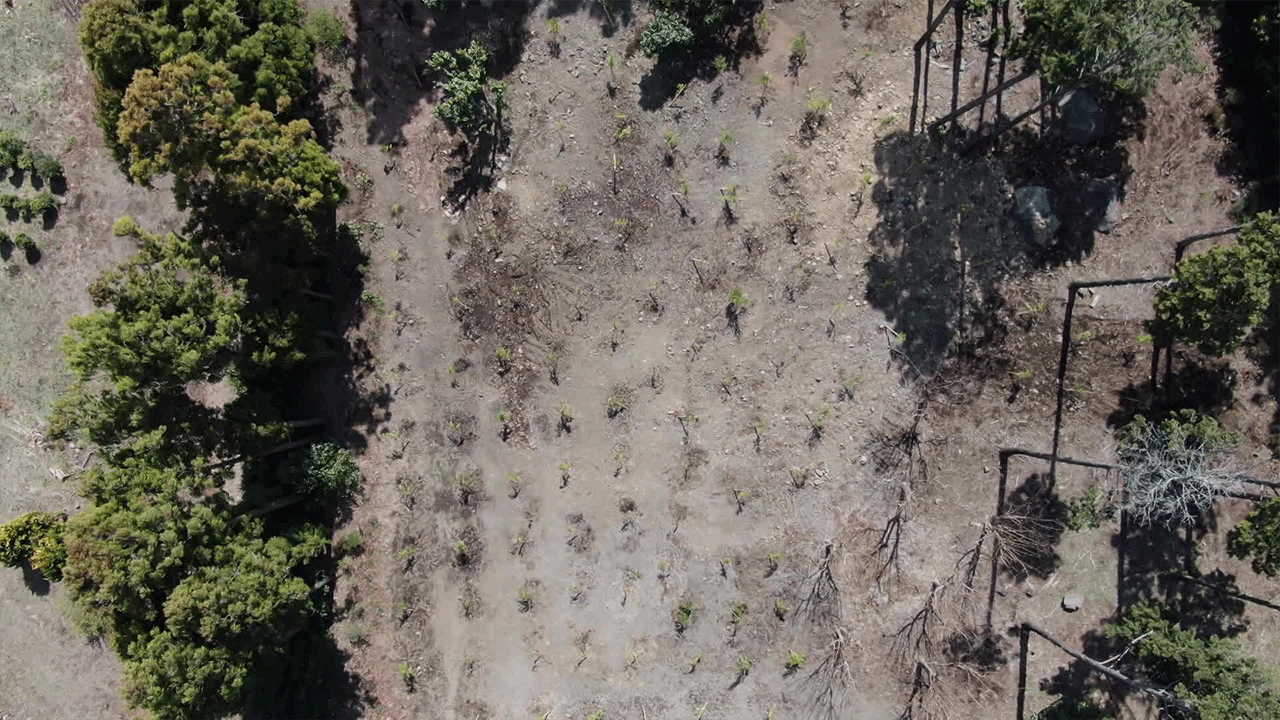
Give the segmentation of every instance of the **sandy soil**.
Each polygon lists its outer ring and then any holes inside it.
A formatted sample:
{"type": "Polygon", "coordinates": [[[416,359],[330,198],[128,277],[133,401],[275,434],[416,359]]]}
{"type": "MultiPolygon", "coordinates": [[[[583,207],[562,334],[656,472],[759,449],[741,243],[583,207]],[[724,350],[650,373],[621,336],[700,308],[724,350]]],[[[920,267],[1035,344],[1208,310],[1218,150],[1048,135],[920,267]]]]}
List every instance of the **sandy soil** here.
{"type": "MultiPolygon", "coordinates": [[[[634,49],[648,10],[636,3],[502,4],[479,24],[435,29],[415,3],[314,1],[348,20],[355,47],[349,60],[324,65],[329,131],[355,191],[341,218],[361,225],[370,258],[363,337],[374,351],[365,390],[385,389],[392,402],[365,433],[366,496],[339,537],[359,529],[365,550],[343,561],[334,634],[365,685],[365,717],[707,718],[896,717],[907,707],[976,719],[1012,716],[1019,644],[1005,629],[1030,619],[1079,648],[1122,601],[1159,587],[1137,559],[1169,539],[1129,538],[1120,572],[1115,527],[1065,534],[1023,573],[992,572],[984,554],[967,584],[971,553],[997,508],[999,447],[1049,450],[1067,282],[1168,274],[1178,238],[1227,225],[1233,187],[1213,169],[1224,144],[1188,108],[1213,102],[1214,74],[1163,77],[1138,120],[1119,121],[1095,149],[1069,149],[1032,119],[998,152],[968,156],[910,133],[914,41],[924,24],[924,2],[767,3],[760,51],[678,89],[634,49]],[[506,39],[497,62],[510,85],[512,138],[491,188],[460,209],[446,202],[455,140],[431,114],[434,98],[413,66],[431,50],[463,44],[469,31],[506,39]],[[1041,183],[1063,193],[1095,176],[1123,182],[1123,221],[1109,235],[1064,212],[1070,241],[1060,253],[1035,253],[1010,211],[1012,188],[1041,183]],[[817,132],[804,132],[806,100],[830,101],[817,132]],[[793,38],[806,35],[806,60],[790,75],[793,38]],[[1057,609],[1066,592],[1085,596],[1081,613],[1057,609]],[[939,680],[919,691],[919,660],[939,680]],[[715,156],[719,136],[729,132],[727,160],[715,156]]],[[[52,458],[26,441],[63,382],[56,345],[68,317],[87,308],[84,283],[123,255],[107,231],[118,213],[165,230],[171,201],[127,186],[100,147],[81,61],[68,43],[40,136],[54,147],[71,136],[69,201],[42,263],[3,280],[6,299],[30,311],[7,314],[0,392],[12,403],[0,511],[76,506],[69,483],[51,480],[47,466],[74,470],[83,457],[52,458]]],[[[41,598],[8,571],[0,580],[0,662],[0,715],[54,717],[119,714],[111,655],[85,645],[59,613],[56,592],[41,598]]],[[[1141,394],[1150,356],[1140,338],[1151,289],[1102,289],[1077,301],[1061,453],[1107,463],[1114,456],[1111,426],[1141,394]]],[[[1225,421],[1261,444],[1276,410],[1260,368],[1241,356],[1235,402],[1219,403],[1225,421]]],[[[1233,573],[1244,591],[1273,600],[1277,592],[1222,556],[1223,536],[1241,510],[1231,506],[1199,542],[1199,570],[1233,573]]],[[[932,55],[927,117],[950,108],[952,41],[941,34],[932,55]]],[[[1027,508],[1047,469],[1042,462],[1012,459],[1007,489],[1010,506],[1027,508]]],[[[1039,682],[1067,669],[1067,657],[1033,640],[1031,710],[1048,704],[1039,682]]],[[[1061,468],[1053,503],[1114,480],[1104,472],[1061,468]]],[[[1278,642],[1276,622],[1246,607],[1247,647],[1266,658],[1278,642]]],[[[975,45],[965,48],[959,103],[981,91],[986,53],[975,45]]],[[[1009,115],[1037,101],[1030,82],[1002,98],[1009,115]]],[[[988,28],[971,20],[965,37],[982,38],[988,28]]]]}

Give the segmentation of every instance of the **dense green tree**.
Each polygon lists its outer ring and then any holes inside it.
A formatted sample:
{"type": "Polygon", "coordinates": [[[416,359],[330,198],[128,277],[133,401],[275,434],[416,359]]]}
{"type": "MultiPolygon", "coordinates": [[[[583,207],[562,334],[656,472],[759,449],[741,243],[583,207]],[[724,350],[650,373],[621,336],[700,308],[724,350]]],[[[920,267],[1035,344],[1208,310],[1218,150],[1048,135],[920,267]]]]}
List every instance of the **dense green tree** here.
{"type": "Polygon", "coordinates": [[[640,40],[640,46],[646,56],[653,57],[668,52],[681,50],[692,44],[694,40],[693,32],[683,18],[676,14],[665,10],[660,10],[655,13],[653,20],[643,29],[640,40]]]}
{"type": "Polygon", "coordinates": [[[11,131],[0,131],[0,170],[7,170],[11,168],[17,167],[18,159],[25,150],[25,144],[20,137],[11,131]]]}
{"type": "Polygon", "coordinates": [[[438,51],[429,58],[429,68],[443,76],[443,99],[433,112],[451,127],[473,138],[483,134],[496,136],[502,133],[507,87],[505,83],[489,81],[487,76],[490,57],[488,50],[476,40],[467,47],[456,51],[438,51]]]}
{"type": "Polygon", "coordinates": [[[172,173],[175,178],[175,194],[181,207],[207,205],[213,195],[247,204],[267,203],[303,214],[336,206],[347,194],[340,176],[340,168],[314,139],[312,128],[304,119],[281,124],[273,114],[256,106],[241,106],[236,98],[239,81],[223,63],[210,63],[199,55],[189,54],[160,67],[159,71],[139,70],[124,98],[117,136],[130,164],[130,172],[135,181],[148,185],[157,174],[172,173]]]}
{"type": "Polygon", "coordinates": [[[1228,537],[1228,550],[1231,556],[1240,559],[1249,559],[1255,572],[1272,577],[1280,574],[1280,499],[1268,498],[1257,503],[1252,512],[1232,529],[1228,537]]]}
{"type": "Polygon", "coordinates": [[[117,97],[122,97],[135,72],[152,65],[157,59],[157,27],[136,0],[95,0],[83,6],[80,30],[80,40],[87,62],[103,89],[111,91],[117,97]]]}
{"type": "Polygon", "coordinates": [[[188,480],[175,471],[135,466],[128,490],[71,519],[67,527],[65,579],[81,625],[89,632],[106,637],[125,661],[126,693],[130,700],[164,718],[218,718],[235,711],[252,665],[298,629],[312,610],[308,586],[294,571],[322,551],[326,542],[320,531],[305,527],[293,536],[263,539],[260,520],[235,514],[225,494],[216,491],[191,500],[188,480]]]}
{"type": "Polygon", "coordinates": [[[1247,331],[1267,316],[1273,289],[1280,285],[1280,217],[1264,212],[1242,225],[1236,246],[1220,247],[1184,260],[1178,265],[1172,282],[1158,290],[1155,303],[1155,317],[1149,325],[1152,333],[1158,343],[1187,342],[1209,355],[1225,355],[1235,351],[1247,331]]]}
{"type": "Polygon", "coordinates": [[[314,46],[311,36],[301,25],[303,13],[296,0],[93,0],[84,7],[80,38],[88,62],[97,80],[98,120],[119,157],[124,153],[118,142],[118,120],[124,98],[138,71],[154,70],[185,55],[197,52],[210,63],[222,62],[237,79],[235,99],[244,104],[254,103],[273,112],[286,111],[307,92],[313,73],[314,46]]]}
{"type": "Polygon", "coordinates": [[[1244,655],[1236,643],[1224,637],[1201,638],[1191,629],[1182,626],[1169,607],[1158,604],[1140,603],[1130,608],[1121,619],[1109,627],[1108,634],[1122,642],[1131,643],[1132,655],[1143,675],[1156,684],[1170,689],[1179,697],[1192,703],[1194,711],[1165,706],[1164,713],[1179,720],[1230,720],[1274,718],[1280,717],[1280,693],[1275,692],[1273,681],[1259,666],[1256,660],[1244,655]]]}
{"type": "Polygon", "coordinates": [[[255,656],[226,647],[202,644],[157,628],[133,643],[124,656],[123,695],[132,706],[148,709],[157,720],[212,720],[232,716],[241,709],[245,684],[253,668],[255,656]]]}
{"type": "Polygon", "coordinates": [[[220,411],[197,403],[182,386],[157,389],[134,387],[123,390],[109,387],[94,391],[83,384],[76,385],[56,402],[50,416],[46,433],[52,439],[83,439],[98,445],[109,455],[120,453],[127,457],[136,454],[138,438],[149,438],[143,451],[150,456],[187,459],[207,458],[226,442],[220,411]],[[152,432],[160,432],[160,438],[151,438],[152,432]]]}
{"type": "Polygon", "coordinates": [[[1138,96],[1145,95],[1166,65],[1173,64],[1188,70],[1197,67],[1193,51],[1196,10],[1184,0],[1131,0],[1119,3],[1108,0],[1020,0],[1019,5],[1025,29],[1014,39],[1013,54],[1023,59],[1051,85],[1061,87],[1092,86],[1138,96]]]}
{"type": "Polygon", "coordinates": [[[63,566],[65,562],[65,546],[63,540],[65,516],[46,512],[28,512],[0,526],[0,563],[13,568],[28,564],[47,578],[56,581],[61,579],[63,566]]]}
{"type": "Polygon", "coordinates": [[[124,391],[137,387],[174,387],[198,380],[215,381],[224,375],[239,343],[243,294],[233,287],[228,288],[211,267],[198,260],[190,244],[172,234],[165,237],[145,236],[138,253],[118,269],[103,274],[88,290],[99,311],[71,320],[72,334],[63,338],[64,350],[69,364],[83,381],[102,373],[124,391]]]}

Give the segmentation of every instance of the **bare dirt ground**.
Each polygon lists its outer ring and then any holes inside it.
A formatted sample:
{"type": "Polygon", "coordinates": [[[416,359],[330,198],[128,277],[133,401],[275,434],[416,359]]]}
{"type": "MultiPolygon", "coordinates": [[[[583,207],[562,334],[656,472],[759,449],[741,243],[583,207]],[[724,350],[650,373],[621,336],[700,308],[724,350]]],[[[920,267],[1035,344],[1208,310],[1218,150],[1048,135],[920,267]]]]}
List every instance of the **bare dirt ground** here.
{"type": "MultiPolygon", "coordinates": [[[[392,402],[365,433],[366,496],[339,538],[359,531],[364,548],[344,558],[334,633],[365,685],[367,718],[790,718],[830,709],[839,718],[892,718],[912,704],[969,718],[1011,717],[1019,644],[1005,629],[1029,618],[1079,648],[1123,600],[1160,587],[1133,560],[1171,543],[1150,537],[1114,547],[1118,528],[1068,533],[1021,575],[965,571],[998,499],[998,447],[1050,450],[1065,285],[1075,280],[1168,274],[1176,239],[1227,225],[1233,187],[1213,169],[1224,144],[1189,110],[1214,101],[1215,73],[1163,77],[1140,119],[1118,124],[1095,156],[1041,140],[1034,120],[999,153],[965,157],[909,132],[914,41],[924,24],[924,3],[880,0],[853,3],[767,2],[760,54],[747,54],[714,79],[656,79],[634,43],[648,11],[639,3],[497,4],[485,21],[434,29],[416,3],[313,1],[349,21],[354,56],[326,65],[328,130],[354,191],[342,219],[360,224],[370,259],[363,336],[374,352],[366,390],[384,389],[392,402]],[[431,114],[433,95],[413,67],[432,50],[464,44],[470,31],[506,38],[496,61],[510,84],[512,139],[492,188],[460,210],[445,205],[454,140],[431,114]],[[1058,256],[1034,253],[1010,213],[1012,188],[1039,183],[1058,189],[1085,175],[1123,179],[1123,221],[1108,235],[1064,215],[1072,241],[1058,256]],[[828,98],[826,119],[811,137],[802,128],[807,99],[828,98]],[[940,680],[912,696],[920,659],[940,680]],[[1084,595],[1083,611],[1068,616],[1057,605],[1066,592],[1084,595]],[[793,37],[806,34],[806,60],[790,74],[793,37]],[[715,157],[718,138],[729,132],[727,160],[715,157]],[[561,21],[556,51],[548,18],[561,21]],[[729,311],[735,289],[746,306],[729,311]],[[793,650],[804,667],[785,668],[793,650]]],[[[110,238],[110,222],[124,212],[157,229],[171,228],[170,199],[126,185],[102,148],[72,27],[61,15],[19,2],[18,41],[48,64],[24,68],[21,106],[39,110],[0,117],[65,158],[71,191],[42,263],[2,279],[7,306],[0,392],[8,401],[0,511],[75,506],[72,488],[45,468],[75,469],[82,458],[51,458],[28,439],[65,380],[56,346],[70,316],[87,308],[84,284],[127,252],[110,238]]],[[[0,669],[0,717],[119,715],[111,654],[88,646],[59,614],[56,591],[42,598],[7,570],[0,583],[0,669]]],[[[1112,430],[1149,373],[1141,323],[1150,314],[1150,288],[1102,290],[1077,302],[1062,454],[1106,462],[1113,458],[1112,430]]],[[[1226,422],[1260,445],[1276,409],[1257,364],[1244,357],[1226,422]]],[[[1245,592],[1274,600],[1276,593],[1222,554],[1223,537],[1240,508],[1227,508],[1200,544],[1199,569],[1232,572],[1245,592]]],[[[942,35],[930,61],[929,116],[950,107],[951,49],[942,35]]],[[[1071,670],[1066,657],[1033,641],[1031,710],[1049,703],[1039,683],[1071,670]]],[[[1276,622],[1244,607],[1247,647],[1265,659],[1277,646],[1276,622]]],[[[1046,464],[1012,459],[1008,502],[1032,497],[1046,464]]],[[[1070,499],[1106,475],[1059,467],[1057,498],[1070,499]]],[[[984,52],[966,49],[960,102],[981,90],[984,52]]],[[[1003,99],[1010,115],[1036,102],[1023,85],[1003,99]]]]}
{"type": "MultiPolygon", "coordinates": [[[[461,214],[442,207],[451,142],[402,57],[466,41],[375,3],[355,7],[352,85],[330,97],[343,125],[337,152],[370,183],[350,215],[382,226],[370,242],[377,377],[395,396],[364,457],[370,492],[349,526],[366,540],[337,593],[345,614],[336,628],[375,699],[372,717],[524,717],[798,717],[842,696],[836,717],[892,718],[909,705],[916,659],[926,659],[943,679],[913,702],[964,717],[1010,717],[1018,644],[1004,629],[1029,618],[1079,647],[1115,609],[1119,592],[1153,593],[1140,563],[1117,572],[1116,528],[1064,534],[1034,571],[963,585],[966,555],[995,511],[997,447],[1050,448],[1060,325],[1068,281],[1168,274],[1176,239],[1227,225],[1232,187],[1212,170],[1223,145],[1188,108],[1213,103],[1215,76],[1168,73],[1140,113],[1116,123],[1099,152],[1087,156],[1041,135],[1033,121],[1004,153],[964,158],[905,132],[911,101],[912,45],[923,23],[923,3],[865,2],[842,14],[836,3],[769,3],[762,49],[711,81],[692,79],[682,91],[647,74],[652,64],[633,51],[640,21],[613,26],[595,4],[539,7],[517,21],[527,34],[510,57],[513,140],[491,193],[478,195],[461,214]],[[1037,183],[1057,188],[1087,177],[1113,177],[1124,185],[1123,222],[1109,235],[1068,217],[1072,242],[1054,258],[1031,253],[1009,211],[1012,188],[1037,183]],[[812,139],[801,132],[806,101],[829,98],[828,118],[812,139]],[[897,634],[935,596],[939,612],[922,641],[917,626],[897,634]],[[802,31],[809,40],[805,62],[790,76],[791,40],[802,31]],[[1069,616],[1056,607],[1065,592],[1085,595],[1085,611],[1069,616]],[[748,299],[736,322],[727,306],[735,289],[748,299]],[[723,131],[732,135],[727,161],[714,156],[723,131]],[[546,19],[562,21],[556,56],[546,19]],[[806,656],[803,669],[786,670],[790,650],[806,656]],[[758,77],[772,78],[762,101],[758,77]]],[[[1148,352],[1140,338],[1151,289],[1101,290],[1078,304],[1061,452],[1104,462],[1113,459],[1112,427],[1147,375],[1148,352]]],[[[1223,522],[1201,544],[1200,570],[1221,567],[1257,596],[1275,596],[1222,554],[1223,522]]],[[[1262,442],[1275,405],[1267,395],[1229,408],[1227,422],[1262,442]]],[[[931,59],[930,116],[949,106],[951,48],[942,41],[931,59]]],[[[1046,467],[1015,458],[1009,480],[1011,501],[1031,496],[1046,467]]],[[[1274,621],[1247,609],[1248,645],[1264,657],[1275,641],[1274,621]]],[[[1030,670],[1035,682],[1069,671],[1066,656],[1036,647],[1030,670]]],[[[1070,498],[1108,478],[1063,468],[1057,497],[1070,498]]],[[[960,102],[981,90],[983,53],[966,51],[960,102]]],[[[1007,115],[1031,106],[1036,98],[1024,86],[1004,97],[1007,115]]],[[[1031,711],[1050,701],[1033,689],[1031,711]]]]}

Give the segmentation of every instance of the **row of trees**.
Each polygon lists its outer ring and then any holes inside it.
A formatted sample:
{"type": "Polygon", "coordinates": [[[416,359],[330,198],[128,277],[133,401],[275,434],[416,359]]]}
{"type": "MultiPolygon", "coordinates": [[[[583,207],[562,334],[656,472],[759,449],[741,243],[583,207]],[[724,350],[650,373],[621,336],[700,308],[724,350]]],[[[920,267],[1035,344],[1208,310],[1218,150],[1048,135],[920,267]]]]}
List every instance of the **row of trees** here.
{"type": "Polygon", "coordinates": [[[291,440],[295,431],[320,424],[318,418],[290,419],[300,363],[335,352],[326,346],[333,300],[324,289],[337,250],[334,209],[346,196],[339,167],[316,141],[309,122],[295,116],[310,87],[314,51],[296,0],[93,0],[84,9],[81,42],[95,75],[100,124],[131,179],[145,186],[162,174],[173,178],[177,203],[190,214],[183,231],[160,236],[123,217],[114,231],[137,241],[138,253],[88,287],[96,311],[73,320],[63,348],[77,383],[53,411],[47,433],[52,437],[96,443],[101,463],[82,474],[81,490],[90,508],[66,520],[27,514],[0,529],[4,563],[27,564],[68,587],[77,622],[86,632],[105,638],[124,661],[125,694],[130,703],[163,718],[214,718],[240,711],[247,681],[305,626],[324,597],[311,589],[326,551],[334,506],[358,491],[362,479],[350,452],[330,444],[291,440]],[[234,396],[221,407],[196,400],[190,387],[225,382],[234,396]],[[245,463],[242,500],[234,500],[226,487],[235,463],[245,463]]]}
{"type": "Polygon", "coordinates": [[[55,181],[63,178],[64,172],[62,165],[56,158],[29,146],[16,134],[11,131],[0,131],[0,174],[16,169],[34,173],[45,181],[55,181]]]}
{"type": "Polygon", "coordinates": [[[10,194],[0,195],[0,212],[3,212],[7,220],[14,221],[20,218],[25,222],[31,222],[42,219],[55,211],[58,206],[57,198],[51,193],[46,191],[27,198],[10,194]]]}

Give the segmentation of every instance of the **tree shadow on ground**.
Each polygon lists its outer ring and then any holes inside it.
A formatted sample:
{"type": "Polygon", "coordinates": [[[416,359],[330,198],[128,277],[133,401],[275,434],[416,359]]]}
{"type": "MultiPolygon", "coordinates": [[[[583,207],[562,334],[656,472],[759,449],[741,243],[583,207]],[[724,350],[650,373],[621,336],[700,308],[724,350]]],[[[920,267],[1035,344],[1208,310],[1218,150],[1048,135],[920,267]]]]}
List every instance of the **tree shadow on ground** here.
{"type": "Polygon", "coordinates": [[[1140,414],[1150,420],[1159,421],[1177,410],[1190,409],[1204,415],[1216,417],[1232,407],[1238,376],[1227,361],[1216,361],[1190,353],[1177,352],[1176,356],[1181,361],[1176,371],[1165,374],[1163,388],[1153,388],[1150,382],[1133,383],[1117,391],[1118,407],[1110,413],[1107,420],[1108,426],[1114,428],[1124,427],[1140,414]]]}
{"type": "Polygon", "coordinates": [[[40,572],[31,567],[29,562],[24,561],[21,566],[22,575],[24,584],[30,592],[39,597],[44,597],[49,594],[51,587],[50,581],[40,572]]]}
{"type": "MultiPolygon", "coordinates": [[[[1102,707],[1107,713],[1106,717],[1119,717],[1121,708],[1131,691],[1128,686],[1098,673],[1085,663],[1072,659],[1053,675],[1039,681],[1039,689],[1047,694],[1072,702],[1094,701],[1099,695],[1103,698],[1102,707]]],[[[1086,656],[1100,661],[1112,657],[1122,649],[1122,643],[1097,630],[1089,630],[1082,636],[1080,645],[1077,649],[1086,656]]],[[[1060,652],[1055,648],[1049,648],[1046,652],[1060,652]]],[[[1047,647],[1047,642],[1039,639],[1040,643],[1047,647]]],[[[1033,636],[1032,643],[1038,642],[1033,636]]]]}
{"type": "Polygon", "coordinates": [[[1053,212],[1062,223],[1053,243],[1043,248],[1041,261],[1050,265],[1081,260],[1091,254],[1098,228],[1103,219],[1110,197],[1123,202],[1128,181],[1133,174],[1126,142],[1132,138],[1143,139],[1148,111],[1140,100],[1123,96],[1099,97],[1099,105],[1104,114],[1102,135],[1096,140],[1082,145],[1067,141],[1058,119],[1050,120],[1049,132],[1038,132],[1024,126],[1015,128],[1002,137],[999,157],[1005,169],[1007,179],[1014,187],[1037,186],[1048,188],[1053,212]]]}
{"type": "Polygon", "coordinates": [[[344,720],[365,717],[369,708],[377,703],[370,689],[358,676],[346,668],[351,655],[337,646],[329,630],[332,619],[332,608],[328,608],[287,641],[277,652],[263,660],[251,678],[251,685],[247,689],[243,717],[247,720],[266,720],[270,718],[332,718],[344,720]]]}
{"type": "MultiPolygon", "coordinates": [[[[227,253],[230,273],[245,279],[246,315],[264,326],[242,350],[248,354],[284,354],[274,342],[298,347],[305,357],[280,364],[266,363],[261,370],[247,370],[236,378],[244,390],[223,409],[230,426],[251,426],[264,421],[299,421],[299,427],[288,429],[288,437],[265,439],[249,431],[242,477],[244,496],[260,508],[287,495],[276,471],[283,458],[262,445],[290,440],[305,444],[325,437],[357,452],[367,447],[366,433],[374,433],[389,416],[390,388],[375,378],[372,353],[358,334],[366,315],[364,275],[360,268],[368,259],[357,230],[351,225],[338,225],[334,213],[309,218],[308,233],[260,208],[255,223],[252,212],[230,203],[194,212],[188,232],[207,240],[218,239],[220,248],[244,247],[244,253],[227,253]]],[[[310,586],[317,613],[275,653],[261,661],[245,700],[245,717],[360,717],[370,701],[358,678],[344,667],[347,658],[328,633],[333,619],[332,581],[336,574],[333,557],[324,557],[299,570],[310,586]]],[[[266,537],[288,535],[304,525],[334,526],[349,508],[313,502],[283,504],[263,516],[266,537]]]]}
{"type": "Polygon", "coordinates": [[[1108,207],[1113,221],[1131,171],[1125,140],[1143,135],[1145,110],[1141,103],[1114,97],[1100,103],[1107,115],[1103,137],[1086,145],[1071,145],[1055,129],[1043,134],[1021,126],[1003,134],[999,154],[982,155],[980,151],[992,145],[983,135],[1003,119],[973,130],[958,128],[945,134],[913,135],[902,131],[876,141],[875,157],[879,178],[871,194],[880,219],[868,238],[873,257],[867,263],[867,301],[885,313],[902,340],[908,373],[932,374],[946,358],[974,356],[979,350],[1000,345],[1007,331],[1001,317],[1005,302],[1001,286],[1008,279],[1083,258],[1092,253],[1096,233],[1106,226],[1108,207]],[[1041,224],[1029,217],[1015,190],[1033,187],[1046,188],[1052,221],[1041,224]]]}
{"type": "Polygon", "coordinates": [[[721,72],[715,68],[715,59],[722,56],[733,71],[738,72],[744,57],[761,54],[763,50],[754,19],[764,3],[756,0],[734,3],[736,15],[729,28],[712,41],[698,43],[691,47],[659,57],[652,68],[641,79],[639,85],[640,94],[639,105],[645,111],[658,110],[682,91],[683,86],[695,79],[711,82],[721,72]]]}
{"type": "Polygon", "coordinates": [[[433,52],[465,48],[473,39],[480,42],[491,52],[490,77],[501,77],[511,72],[521,59],[528,34],[525,25],[526,18],[538,4],[538,0],[513,0],[499,3],[449,2],[440,10],[428,10],[419,2],[352,2],[355,33],[353,48],[352,96],[368,112],[367,143],[380,145],[405,143],[404,127],[418,115],[421,101],[433,94],[433,83],[425,65],[433,52]]]}
{"type": "Polygon", "coordinates": [[[1195,527],[1168,528],[1156,525],[1143,527],[1136,526],[1126,517],[1122,518],[1121,528],[1111,542],[1117,550],[1117,601],[1121,614],[1135,603],[1150,601],[1167,603],[1178,615],[1183,625],[1194,630],[1202,637],[1230,637],[1247,630],[1244,601],[1182,578],[1188,577],[1239,593],[1234,576],[1217,569],[1203,576],[1198,567],[1197,539],[1217,530],[1216,516],[1211,512],[1202,516],[1195,527]]]}
{"type": "Polygon", "coordinates": [[[1224,132],[1231,142],[1218,160],[1217,169],[1220,175],[1235,179],[1246,190],[1236,207],[1244,215],[1280,208],[1280,109],[1277,88],[1280,84],[1280,59],[1275,51],[1276,33],[1280,31],[1280,10],[1274,2],[1228,2],[1218,4],[1217,51],[1213,57],[1219,68],[1217,92],[1219,106],[1206,108],[1206,120],[1214,132],[1224,132]],[[1271,25],[1270,36],[1257,31],[1265,24],[1271,25]]]}
{"type": "MultiPolygon", "coordinates": [[[[1273,455],[1280,456],[1280,322],[1270,320],[1256,326],[1246,343],[1246,355],[1254,362],[1257,371],[1253,392],[1249,401],[1256,406],[1264,405],[1269,402],[1275,403],[1275,410],[1268,429],[1268,444],[1273,455]]],[[[1280,307],[1280,298],[1273,298],[1272,303],[1273,307],[1280,307]]]]}
{"type": "Polygon", "coordinates": [[[879,180],[871,192],[880,219],[868,238],[873,255],[867,262],[866,300],[884,313],[901,340],[901,350],[908,360],[908,371],[931,375],[944,359],[960,350],[1001,341],[1006,331],[997,316],[1004,303],[999,287],[1002,279],[1027,272],[1036,265],[1009,213],[1008,185],[996,164],[986,160],[960,157],[954,144],[899,132],[880,139],[874,148],[879,180]]]}
{"type": "Polygon", "coordinates": [[[597,0],[549,0],[547,14],[551,18],[557,18],[578,13],[585,7],[589,17],[600,22],[602,35],[607,38],[613,37],[621,28],[630,26],[635,20],[635,8],[632,0],[605,0],[601,2],[597,0]]]}

